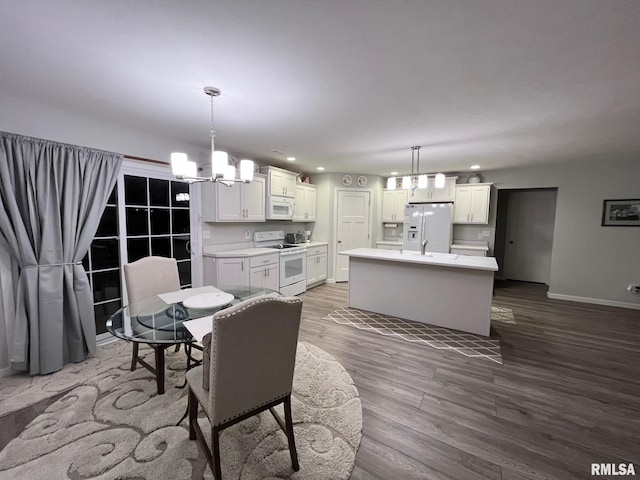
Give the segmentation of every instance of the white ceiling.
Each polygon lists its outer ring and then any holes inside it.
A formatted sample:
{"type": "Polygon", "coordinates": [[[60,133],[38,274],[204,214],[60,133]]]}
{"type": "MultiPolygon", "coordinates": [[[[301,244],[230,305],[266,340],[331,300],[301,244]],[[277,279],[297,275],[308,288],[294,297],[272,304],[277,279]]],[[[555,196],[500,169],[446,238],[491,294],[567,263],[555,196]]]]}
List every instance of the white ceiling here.
{"type": "Polygon", "coordinates": [[[640,0],[170,0],[3,0],[0,9],[0,93],[154,132],[206,148],[209,143],[209,98],[201,91],[206,84],[220,88],[223,94],[215,100],[217,147],[240,156],[285,165],[284,156],[269,151],[275,148],[298,158],[291,168],[311,173],[321,164],[329,172],[358,172],[387,175],[392,171],[410,172],[411,145],[421,145],[421,171],[466,171],[474,163],[487,170],[517,165],[586,159],[640,159],[640,0]]]}

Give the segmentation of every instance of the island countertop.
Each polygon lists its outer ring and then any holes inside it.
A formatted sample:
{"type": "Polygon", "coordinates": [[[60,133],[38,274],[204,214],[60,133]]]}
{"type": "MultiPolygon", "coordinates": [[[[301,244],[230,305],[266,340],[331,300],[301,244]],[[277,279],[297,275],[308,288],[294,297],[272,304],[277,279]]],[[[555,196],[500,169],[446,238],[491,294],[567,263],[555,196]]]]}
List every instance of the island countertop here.
{"type": "Polygon", "coordinates": [[[498,271],[498,266],[494,257],[481,257],[462,255],[444,253],[428,252],[423,256],[418,252],[413,251],[407,252],[402,252],[390,250],[367,248],[358,248],[339,252],[339,254],[352,257],[384,261],[395,262],[430,265],[466,269],[490,271],[498,271]]]}

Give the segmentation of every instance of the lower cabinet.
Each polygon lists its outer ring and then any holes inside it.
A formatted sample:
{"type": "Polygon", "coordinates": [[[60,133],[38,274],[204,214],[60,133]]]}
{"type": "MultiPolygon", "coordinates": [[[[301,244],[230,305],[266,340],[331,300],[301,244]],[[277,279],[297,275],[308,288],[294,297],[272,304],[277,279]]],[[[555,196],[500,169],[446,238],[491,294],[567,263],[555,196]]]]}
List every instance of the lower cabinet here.
{"type": "Polygon", "coordinates": [[[327,275],[327,246],[324,245],[307,248],[307,287],[315,286],[325,282],[327,275]]]}
{"type": "Polygon", "coordinates": [[[249,274],[249,284],[251,287],[264,288],[279,291],[279,254],[271,254],[254,257],[251,257],[249,261],[250,265],[249,274]]]}
{"type": "Polygon", "coordinates": [[[245,256],[241,257],[224,257],[220,258],[205,256],[203,258],[204,266],[204,285],[211,285],[219,287],[228,285],[249,286],[260,288],[267,288],[275,290],[279,290],[279,253],[274,253],[249,257],[245,256]]]}

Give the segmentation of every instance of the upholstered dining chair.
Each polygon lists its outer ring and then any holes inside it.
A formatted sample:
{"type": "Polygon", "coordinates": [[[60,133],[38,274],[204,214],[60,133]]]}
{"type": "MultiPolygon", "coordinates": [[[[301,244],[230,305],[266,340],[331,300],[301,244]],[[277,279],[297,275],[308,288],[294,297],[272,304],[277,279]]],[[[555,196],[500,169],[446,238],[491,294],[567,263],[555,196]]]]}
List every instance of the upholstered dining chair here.
{"type": "Polygon", "coordinates": [[[286,435],[293,469],[297,471],[299,467],[295,443],[291,410],[291,395],[297,343],[303,301],[295,297],[263,297],[248,300],[215,313],[212,322],[212,333],[207,335],[203,342],[205,349],[203,365],[189,370],[186,375],[189,388],[189,436],[191,440],[197,440],[206,456],[216,480],[221,480],[220,450],[219,437],[222,430],[265,410],[269,409],[286,435]],[[211,451],[208,446],[197,420],[199,404],[205,412],[211,426],[211,451]],[[272,409],[280,403],[284,404],[285,421],[272,409]]]}
{"type": "MultiPolygon", "coordinates": [[[[124,265],[125,280],[129,304],[139,301],[147,297],[180,290],[180,284],[177,263],[174,258],[170,258],[155,256],[149,256],[128,264],[124,265]]],[[[136,368],[139,345],[137,342],[133,342],[133,353],[131,367],[132,372],[136,368]]]]}

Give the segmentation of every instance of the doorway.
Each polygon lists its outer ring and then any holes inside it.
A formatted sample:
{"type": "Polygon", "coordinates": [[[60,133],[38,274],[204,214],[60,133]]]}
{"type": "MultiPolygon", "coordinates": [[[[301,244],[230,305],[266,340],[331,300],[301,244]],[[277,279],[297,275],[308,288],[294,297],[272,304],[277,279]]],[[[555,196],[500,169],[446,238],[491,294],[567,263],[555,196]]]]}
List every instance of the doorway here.
{"type": "Polygon", "coordinates": [[[336,237],[335,280],[337,282],[349,281],[349,257],[339,254],[340,252],[356,248],[369,247],[370,243],[371,191],[345,189],[337,190],[336,201],[336,237]]]}
{"type": "Polygon", "coordinates": [[[513,280],[549,284],[554,230],[557,188],[542,188],[538,189],[499,190],[496,229],[496,246],[495,251],[498,262],[501,267],[498,275],[507,280],[513,280]]]}

